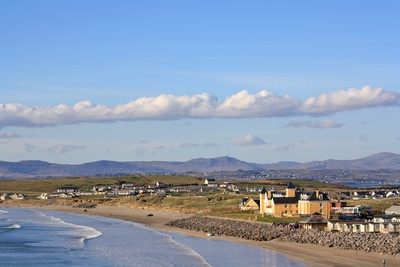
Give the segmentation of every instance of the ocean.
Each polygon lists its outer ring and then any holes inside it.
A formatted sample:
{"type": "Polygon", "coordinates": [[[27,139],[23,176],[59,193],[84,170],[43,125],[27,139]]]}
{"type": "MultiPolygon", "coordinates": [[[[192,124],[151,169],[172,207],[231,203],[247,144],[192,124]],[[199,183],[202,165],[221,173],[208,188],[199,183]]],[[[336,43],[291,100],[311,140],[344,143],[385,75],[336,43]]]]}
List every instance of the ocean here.
{"type": "Polygon", "coordinates": [[[129,266],[256,266],[302,267],[306,265],[294,261],[279,253],[261,248],[227,241],[205,238],[198,238],[155,229],[139,224],[112,218],[89,215],[72,214],[46,210],[16,208],[12,209],[0,208],[0,260],[1,266],[28,266],[32,267],[41,266],[102,266],[106,267],[129,266]]]}

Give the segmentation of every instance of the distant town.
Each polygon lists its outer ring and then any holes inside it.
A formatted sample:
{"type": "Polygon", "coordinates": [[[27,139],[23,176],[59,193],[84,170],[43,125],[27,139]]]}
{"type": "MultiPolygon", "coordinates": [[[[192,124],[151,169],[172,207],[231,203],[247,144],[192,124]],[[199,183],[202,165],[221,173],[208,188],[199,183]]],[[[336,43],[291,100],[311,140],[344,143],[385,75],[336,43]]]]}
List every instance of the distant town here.
{"type": "Polygon", "coordinates": [[[299,169],[291,170],[269,170],[253,171],[211,172],[196,175],[206,178],[214,178],[220,180],[230,180],[234,179],[239,180],[253,180],[276,179],[314,180],[315,181],[337,184],[341,184],[357,188],[358,187],[379,187],[387,185],[388,186],[400,186],[400,170],[303,170],[299,169]]]}
{"type": "MultiPolygon", "coordinates": [[[[400,233],[400,205],[393,205],[385,210],[378,211],[369,205],[348,205],[348,201],[353,203],[363,200],[379,200],[390,199],[400,204],[400,194],[399,187],[385,187],[374,189],[337,189],[331,192],[315,190],[305,190],[299,186],[295,186],[297,180],[292,180],[281,190],[256,184],[244,187],[235,184],[234,180],[227,181],[210,178],[201,179],[197,178],[199,184],[191,184],[178,186],[158,181],[151,185],[139,186],[134,183],[126,182],[110,185],[97,185],[87,190],[83,190],[79,187],[71,185],[58,187],[56,191],[43,193],[37,196],[28,196],[22,193],[0,192],[0,201],[4,202],[11,201],[22,201],[34,198],[38,200],[61,199],[76,199],[96,196],[105,199],[133,198],[137,200],[144,196],[171,197],[193,196],[197,197],[208,196],[212,194],[231,194],[242,196],[241,201],[238,201],[237,206],[241,212],[250,212],[258,216],[268,216],[283,219],[295,219],[296,223],[286,224],[291,227],[299,227],[305,229],[317,229],[330,231],[355,232],[400,233]]],[[[83,208],[92,208],[96,205],[84,205],[83,208]]],[[[252,179],[260,179],[260,177],[252,177],[252,179]]]]}

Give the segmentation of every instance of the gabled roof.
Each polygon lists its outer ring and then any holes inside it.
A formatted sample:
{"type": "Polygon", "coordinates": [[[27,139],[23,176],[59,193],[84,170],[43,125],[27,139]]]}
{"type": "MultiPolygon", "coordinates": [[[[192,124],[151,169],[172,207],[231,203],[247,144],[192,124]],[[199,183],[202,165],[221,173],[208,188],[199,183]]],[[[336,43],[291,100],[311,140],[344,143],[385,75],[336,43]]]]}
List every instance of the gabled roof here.
{"type": "Polygon", "coordinates": [[[293,184],[292,182],[289,182],[286,188],[287,189],[296,189],[296,188],[293,184]]]}
{"type": "Polygon", "coordinates": [[[328,201],[330,200],[328,196],[327,195],[323,193],[319,193],[319,197],[318,198],[316,192],[312,192],[305,200],[312,201],[319,201],[321,200],[328,201]]]}
{"type": "Polygon", "coordinates": [[[394,205],[389,208],[385,210],[385,213],[391,213],[400,214],[400,206],[398,205],[394,205]]]}
{"type": "Polygon", "coordinates": [[[267,191],[265,187],[263,187],[260,193],[260,194],[264,194],[268,192],[267,191]]]}
{"type": "Polygon", "coordinates": [[[322,215],[318,213],[314,213],[314,215],[313,215],[309,218],[299,222],[299,223],[306,224],[327,224],[328,222],[329,221],[325,218],[320,216],[322,215]]]}
{"type": "Polygon", "coordinates": [[[243,198],[242,201],[241,205],[243,206],[247,205],[250,201],[254,201],[258,206],[260,205],[260,201],[259,200],[255,200],[250,197],[246,198],[243,198]]]}

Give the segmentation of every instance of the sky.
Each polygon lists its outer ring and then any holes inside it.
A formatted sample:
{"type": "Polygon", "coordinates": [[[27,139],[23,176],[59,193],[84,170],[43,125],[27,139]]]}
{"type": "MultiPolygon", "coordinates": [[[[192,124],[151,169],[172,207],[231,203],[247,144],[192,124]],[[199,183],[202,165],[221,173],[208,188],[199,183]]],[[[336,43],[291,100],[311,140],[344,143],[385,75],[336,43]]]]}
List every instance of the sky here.
{"type": "Polygon", "coordinates": [[[221,0],[166,1],[42,0],[0,0],[0,161],[42,160],[55,163],[76,164],[101,160],[126,161],[186,161],[191,159],[227,156],[254,163],[273,163],[283,161],[302,162],[331,159],[356,159],[382,152],[400,153],[400,1],[337,0],[333,1],[221,0]]]}

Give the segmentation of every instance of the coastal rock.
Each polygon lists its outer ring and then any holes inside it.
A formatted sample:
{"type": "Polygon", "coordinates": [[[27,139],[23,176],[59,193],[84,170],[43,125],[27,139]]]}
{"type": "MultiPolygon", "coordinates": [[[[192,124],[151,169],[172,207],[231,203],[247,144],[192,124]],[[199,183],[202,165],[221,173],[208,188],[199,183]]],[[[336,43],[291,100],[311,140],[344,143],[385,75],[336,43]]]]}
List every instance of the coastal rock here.
{"type": "Polygon", "coordinates": [[[167,224],[169,226],[215,234],[242,238],[257,241],[269,241],[274,239],[278,239],[285,242],[293,242],[307,244],[313,244],[322,246],[333,247],[345,250],[358,250],[368,252],[384,253],[390,255],[396,255],[400,254],[400,239],[398,235],[389,234],[369,233],[333,232],[329,232],[317,230],[308,230],[285,227],[270,224],[244,221],[201,216],[196,215],[191,217],[172,221],[167,224]]]}

